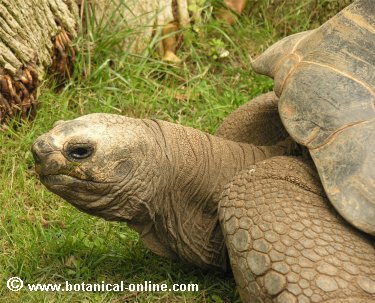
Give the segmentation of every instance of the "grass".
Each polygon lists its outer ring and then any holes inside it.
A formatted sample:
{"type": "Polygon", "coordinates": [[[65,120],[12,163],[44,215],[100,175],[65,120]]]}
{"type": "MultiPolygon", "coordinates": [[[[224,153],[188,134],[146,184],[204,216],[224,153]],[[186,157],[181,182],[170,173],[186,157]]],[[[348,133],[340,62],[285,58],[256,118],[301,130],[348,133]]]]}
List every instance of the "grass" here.
{"type": "Polygon", "coordinates": [[[0,246],[0,302],[214,302],[239,302],[233,278],[218,272],[205,272],[177,260],[171,261],[156,256],[144,248],[137,235],[123,224],[111,223],[83,214],[53,194],[45,190],[35,176],[30,148],[31,144],[36,137],[49,129],[56,120],[69,119],[92,112],[107,112],[139,117],[152,117],[194,127],[212,133],[228,113],[257,95],[272,89],[272,80],[253,73],[250,66],[250,57],[259,53],[282,36],[315,27],[342,7],[345,1],[283,1],[260,0],[251,2],[239,24],[231,28],[212,20],[183,31],[185,39],[179,53],[185,62],[178,66],[170,65],[159,61],[151,52],[142,56],[131,54],[117,47],[129,32],[115,32],[104,25],[99,31],[90,21],[86,36],[78,38],[75,44],[80,50],[72,77],[61,92],[57,93],[53,79],[47,79],[40,88],[40,106],[35,122],[12,125],[0,134],[0,246]],[[66,280],[73,283],[106,281],[110,282],[141,283],[146,280],[156,283],[195,283],[199,285],[199,292],[151,293],[79,293],[11,292],[5,288],[5,280],[13,276],[19,276],[27,283],[60,283],[66,280]],[[216,59],[224,49],[229,52],[228,58],[216,59]]]}

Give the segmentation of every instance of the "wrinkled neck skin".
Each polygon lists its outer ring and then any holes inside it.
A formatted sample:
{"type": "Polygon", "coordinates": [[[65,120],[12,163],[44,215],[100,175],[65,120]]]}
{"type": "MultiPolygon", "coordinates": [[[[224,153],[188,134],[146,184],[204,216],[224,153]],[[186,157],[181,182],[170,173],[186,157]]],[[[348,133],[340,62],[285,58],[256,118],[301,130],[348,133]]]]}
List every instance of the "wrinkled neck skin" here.
{"type": "Polygon", "coordinates": [[[170,257],[178,256],[201,267],[213,267],[226,269],[227,261],[224,240],[218,220],[217,210],[220,196],[223,188],[238,171],[250,167],[256,162],[274,155],[284,154],[285,148],[280,146],[268,147],[256,147],[251,145],[237,143],[218,138],[194,129],[156,120],[142,120],[145,126],[145,137],[152,138],[148,143],[146,149],[142,151],[141,155],[144,159],[138,166],[134,173],[123,181],[127,188],[136,188],[136,191],[120,190],[121,194],[117,195],[115,206],[105,217],[111,220],[119,220],[126,221],[130,227],[139,232],[146,246],[159,255],[170,257]]]}

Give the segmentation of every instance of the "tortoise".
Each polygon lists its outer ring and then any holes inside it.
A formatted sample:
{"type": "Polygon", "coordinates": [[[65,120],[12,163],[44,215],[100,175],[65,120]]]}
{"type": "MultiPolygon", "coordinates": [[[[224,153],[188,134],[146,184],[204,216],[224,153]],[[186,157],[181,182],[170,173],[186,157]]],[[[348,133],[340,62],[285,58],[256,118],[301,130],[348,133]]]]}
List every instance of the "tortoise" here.
{"type": "MultiPolygon", "coordinates": [[[[159,120],[137,119],[108,114],[90,114],[70,121],[58,122],[53,129],[36,140],[32,149],[41,182],[50,190],[84,212],[110,220],[125,222],[139,233],[146,247],[161,256],[182,259],[201,268],[214,268],[226,271],[232,270],[243,302],[330,302],[375,302],[375,251],[373,238],[355,229],[340,217],[327,200],[312,162],[300,157],[288,156],[289,142],[283,138],[284,131],[269,135],[266,127],[259,135],[259,143],[270,143],[280,135],[280,141],[273,145],[258,146],[229,140],[201,132],[195,129],[159,120]]],[[[277,123],[271,114],[258,109],[266,109],[272,95],[266,94],[248,105],[252,124],[277,123]]]]}
{"type": "MultiPolygon", "coordinates": [[[[287,138],[289,130],[284,128],[282,110],[284,86],[281,95],[276,83],[276,93],[280,96],[280,100],[272,93],[260,96],[231,114],[223,123],[215,136],[187,127],[159,120],[139,119],[107,114],[91,114],[69,121],[58,122],[51,131],[38,138],[34,143],[32,149],[41,182],[49,189],[83,211],[106,219],[125,222],[139,233],[146,247],[162,256],[173,258],[179,257],[202,268],[219,268],[223,270],[232,270],[243,302],[375,302],[375,257],[374,238],[353,227],[336,212],[327,198],[314,165],[308,158],[290,156],[289,150],[291,143],[287,138]]],[[[359,1],[348,8],[349,14],[367,3],[359,1]]],[[[343,12],[328,22],[345,17],[343,12]]],[[[306,144],[315,161],[311,148],[306,144]]]]}

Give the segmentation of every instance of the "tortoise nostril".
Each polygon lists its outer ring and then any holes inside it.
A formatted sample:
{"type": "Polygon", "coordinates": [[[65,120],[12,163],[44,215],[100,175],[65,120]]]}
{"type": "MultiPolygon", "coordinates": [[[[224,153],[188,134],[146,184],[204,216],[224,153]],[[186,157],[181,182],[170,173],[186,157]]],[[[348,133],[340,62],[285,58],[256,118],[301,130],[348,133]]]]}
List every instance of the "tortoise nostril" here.
{"type": "Polygon", "coordinates": [[[44,155],[50,153],[54,151],[50,144],[45,140],[43,139],[37,139],[32,146],[31,150],[36,164],[41,164],[44,155]]]}
{"type": "Polygon", "coordinates": [[[34,160],[36,164],[41,164],[42,161],[37,147],[37,142],[33,144],[31,150],[34,160]]]}

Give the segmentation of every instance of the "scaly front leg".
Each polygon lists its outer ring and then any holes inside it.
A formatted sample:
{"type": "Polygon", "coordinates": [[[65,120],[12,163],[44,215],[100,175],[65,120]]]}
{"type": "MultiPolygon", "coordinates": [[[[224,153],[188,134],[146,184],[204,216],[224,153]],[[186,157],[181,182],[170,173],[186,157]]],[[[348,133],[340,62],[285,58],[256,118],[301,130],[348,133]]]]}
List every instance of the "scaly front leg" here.
{"type": "Polygon", "coordinates": [[[219,204],[219,217],[236,282],[243,302],[276,302],[301,303],[305,302],[328,303],[375,302],[375,258],[374,239],[350,226],[332,207],[326,197],[312,162],[307,162],[291,157],[274,157],[258,163],[251,169],[240,172],[227,187],[219,204]]]}

